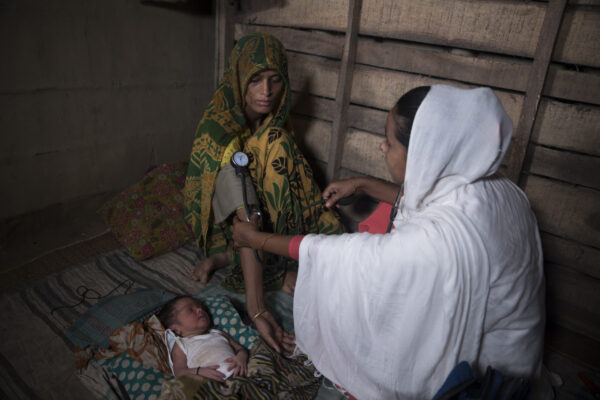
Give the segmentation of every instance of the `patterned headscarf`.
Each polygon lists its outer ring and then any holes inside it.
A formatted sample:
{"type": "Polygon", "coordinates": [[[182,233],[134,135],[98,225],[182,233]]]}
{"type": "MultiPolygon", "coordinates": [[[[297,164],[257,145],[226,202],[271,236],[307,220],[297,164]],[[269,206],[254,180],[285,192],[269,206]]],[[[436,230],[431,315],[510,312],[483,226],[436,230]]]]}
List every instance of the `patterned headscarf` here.
{"type": "Polygon", "coordinates": [[[255,134],[260,135],[270,128],[283,126],[287,120],[291,105],[286,52],[281,42],[271,35],[257,32],[242,37],[237,43],[232,52],[220,83],[198,126],[193,144],[184,190],[185,219],[190,225],[200,247],[204,248],[205,254],[225,250],[224,238],[212,240],[212,205],[212,199],[216,177],[226,148],[232,139],[245,133],[248,129],[244,112],[245,104],[244,100],[248,83],[251,77],[258,72],[268,69],[277,71],[281,75],[284,84],[279,104],[263,123],[255,134]]]}

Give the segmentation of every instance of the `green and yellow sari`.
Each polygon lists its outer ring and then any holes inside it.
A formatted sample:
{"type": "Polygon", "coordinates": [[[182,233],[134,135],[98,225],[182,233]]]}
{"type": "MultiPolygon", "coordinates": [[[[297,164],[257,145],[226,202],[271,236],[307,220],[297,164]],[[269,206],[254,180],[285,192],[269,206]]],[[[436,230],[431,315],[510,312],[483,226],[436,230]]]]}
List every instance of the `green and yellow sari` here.
{"type": "MultiPolygon", "coordinates": [[[[290,111],[291,95],[287,70],[287,59],[283,45],[273,36],[262,33],[252,33],[240,39],[233,50],[221,81],[198,126],[193,144],[184,190],[185,218],[191,227],[199,247],[203,249],[205,256],[226,251],[231,235],[228,224],[215,224],[212,209],[212,201],[217,173],[224,159],[226,149],[230,152],[232,140],[236,142],[250,157],[249,172],[261,204],[264,225],[263,230],[287,235],[311,233],[338,234],[342,232],[342,226],[334,213],[320,205],[312,207],[307,206],[321,199],[321,192],[313,177],[311,168],[297,146],[287,119],[290,111]],[[276,70],[284,81],[280,103],[266,118],[258,130],[251,135],[244,113],[244,101],[247,85],[252,75],[265,69],[276,70]]],[[[263,278],[265,290],[280,289],[287,270],[297,270],[297,262],[268,254],[266,263],[277,267],[264,269],[263,278]]],[[[244,292],[244,282],[238,253],[234,250],[230,272],[222,285],[231,291],[244,292]]]]}

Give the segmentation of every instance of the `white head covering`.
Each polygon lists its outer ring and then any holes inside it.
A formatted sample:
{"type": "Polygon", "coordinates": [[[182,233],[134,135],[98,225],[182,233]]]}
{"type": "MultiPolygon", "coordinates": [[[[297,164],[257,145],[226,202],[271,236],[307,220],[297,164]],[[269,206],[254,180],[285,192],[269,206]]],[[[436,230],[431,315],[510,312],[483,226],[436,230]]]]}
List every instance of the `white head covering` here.
{"type": "Polygon", "coordinates": [[[483,370],[488,364],[508,373],[530,375],[537,372],[541,361],[544,317],[542,260],[537,225],[525,196],[512,182],[494,175],[510,142],[511,123],[492,91],[485,88],[466,90],[441,85],[431,87],[416,114],[409,144],[404,194],[393,232],[385,235],[362,233],[333,236],[307,235],[300,245],[299,272],[294,299],[294,319],[297,344],[311,359],[318,370],[360,399],[392,399],[431,398],[455,365],[464,360],[483,370]]]}
{"type": "Polygon", "coordinates": [[[490,88],[481,88],[466,90],[444,85],[434,85],[430,90],[417,111],[411,132],[407,162],[403,204],[407,210],[419,209],[438,198],[442,197],[458,187],[492,175],[497,171],[510,143],[512,132],[512,122],[490,88]]]}

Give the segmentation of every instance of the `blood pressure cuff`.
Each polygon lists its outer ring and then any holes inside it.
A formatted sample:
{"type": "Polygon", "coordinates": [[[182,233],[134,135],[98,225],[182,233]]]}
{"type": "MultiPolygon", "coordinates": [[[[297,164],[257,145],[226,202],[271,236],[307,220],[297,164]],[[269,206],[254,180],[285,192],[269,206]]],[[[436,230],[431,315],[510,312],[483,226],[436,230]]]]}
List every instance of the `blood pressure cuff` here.
{"type": "MultiPolygon", "coordinates": [[[[220,223],[225,220],[238,209],[244,207],[243,196],[243,191],[241,178],[236,175],[235,168],[229,163],[221,167],[217,175],[215,186],[215,190],[212,201],[213,211],[216,223],[220,223]]],[[[259,202],[254,187],[250,178],[247,174],[244,174],[245,183],[248,206],[259,206],[259,202]]]]}

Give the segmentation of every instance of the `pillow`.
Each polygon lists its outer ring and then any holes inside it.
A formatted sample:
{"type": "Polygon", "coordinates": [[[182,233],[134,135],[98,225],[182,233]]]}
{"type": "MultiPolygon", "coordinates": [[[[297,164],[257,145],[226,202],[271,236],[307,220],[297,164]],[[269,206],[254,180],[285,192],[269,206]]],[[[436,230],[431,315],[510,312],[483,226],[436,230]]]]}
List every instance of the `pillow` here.
{"type": "Polygon", "coordinates": [[[241,345],[248,349],[255,343],[258,338],[258,334],[256,330],[244,324],[238,312],[233,305],[228,297],[223,295],[215,295],[203,299],[201,296],[195,296],[207,306],[211,315],[214,327],[224,331],[241,345]]]}
{"type": "MultiPolygon", "coordinates": [[[[126,352],[125,352],[112,359],[101,360],[97,362],[108,371],[113,373],[132,400],[139,399],[149,400],[158,398],[162,391],[162,386],[167,380],[162,372],[150,367],[146,367],[134,359],[126,352]]],[[[114,390],[119,390],[113,387],[114,390]]]]}
{"type": "Polygon", "coordinates": [[[77,318],[65,333],[68,339],[74,344],[82,349],[88,347],[109,348],[109,338],[115,330],[133,321],[141,321],[154,314],[164,304],[175,296],[172,292],[154,289],[140,289],[134,292],[127,294],[107,297],[102,299],[77,318]]]}
{"type": "Polygon", "coordinates": [[[171,164],[163,164],[149,171],[139,182],[124,190],[101,207],[98,212],[109,226],[118,240],[136,260],[144,260],[162,254],[179,247],[192,238],[192,233],[183,216],[183,196],[181,192],[184,184],[187,168],[186,162],[171,164]]]}

